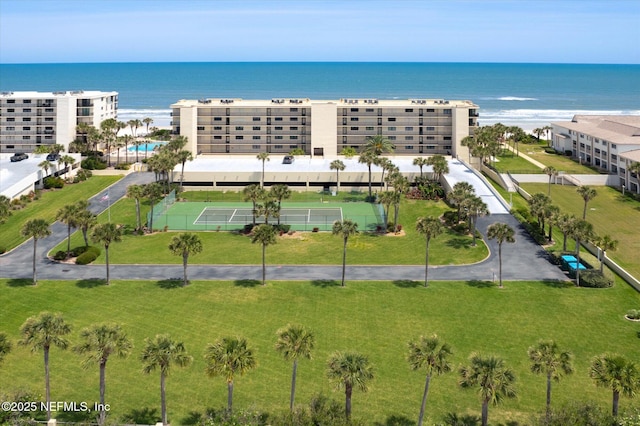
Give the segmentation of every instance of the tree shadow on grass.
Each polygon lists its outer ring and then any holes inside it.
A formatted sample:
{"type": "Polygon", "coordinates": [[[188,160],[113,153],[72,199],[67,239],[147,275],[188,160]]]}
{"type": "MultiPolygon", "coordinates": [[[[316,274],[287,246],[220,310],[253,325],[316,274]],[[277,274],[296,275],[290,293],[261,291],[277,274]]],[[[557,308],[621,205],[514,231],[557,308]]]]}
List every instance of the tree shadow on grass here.
{"type": "Polygon", "coordinates": [[[403,415],[391,415],[383,422],[377,422],[373,424],[376,426],[415,426],[416,422],[403,415]]]}
{"type": "Polygon", "coordinates": [[[396,286],[402,288],[414,288],[425,285],[424,284],[424,282],[417,281],[413,280],[394,280],[393,283],[396,286]]]}
{"type": "Polygon", "coordinates": [[[12,287],[25,287],[34,285],[31,283],[33,283],[32,279],[20,278],[16,278],[12,279],[7,280],[7,286],[12,287]]]}
{"type": "Polygon", "coordinates": [[[566,288],[575,287],[575,285],[570,281],[564,281],[548,279],[545,279],[541,282],[545,285],[549,287],[556,288],[561,288],[559,289],[566,288]]]}
{"type": "MultiPolygon", "coordinates": [[[[457,237],[450,238],[446,243],[446,245],[455,249],[471,248],[472,246],[472,240],[465,236],[464,237],[460,236],[455,236],[457,237]]],[[[481,239],[477,239],[477,244],[482,241],[481,239]]]]}
{"type": "Polygon", "coordinates": [[[494,283],[489,281],[477,280],[469,280],[465,282],[468,286],[478,288],[489,288],[494,287],[497,285],[494,283]]]}
{"type": "Polygon", "coordinates": [[[259,280],[251,279],[242,279],[240,280],[235,280],[234,283],[235,286],[249,288],[260,286],[263,283],[259,280]]]}
{"type": "Polygon", "coordinates": [[[80,288],[88,289],[102,286],[106,286],[106,281],[105,279],[93,278],[88,278],[90,279],[85,279],[79,280],[76,282],[76,286],[80,288]]]}
{"type": "Polygon", "coordinates": [[[187,416],[182,419],[181,418],[180,424],[189,426],[190,425],[195,425],[202,424],[204,420],[204,415],[200,412],[195,411],[191,411],[187,416]]]}
{"type": "Polygon", "coordinates": [[[171,279],[166,279],[157,281],[157,286],[163,289],[172,289],[179,288],[183,287],[183,279],[175,278],[169,278],[171,279]]]}
{"type": "Polygon", "coordinates": [[[320,280],[313,280],[311,281],[311,285],[322,288],[334,287],[338,287],[341,286],[341,283],[335,280],[329,279],[322,279],[320,280]]]}
{"type": "Polygon", "coordinates": [[[156,422],[161,420],[157,409],[155,408],[144,407],[139,409],[133,409],[123,415],[122,420],[123,423],[135,424],[148,425],[152,425],[156,424],[156,422]]]}

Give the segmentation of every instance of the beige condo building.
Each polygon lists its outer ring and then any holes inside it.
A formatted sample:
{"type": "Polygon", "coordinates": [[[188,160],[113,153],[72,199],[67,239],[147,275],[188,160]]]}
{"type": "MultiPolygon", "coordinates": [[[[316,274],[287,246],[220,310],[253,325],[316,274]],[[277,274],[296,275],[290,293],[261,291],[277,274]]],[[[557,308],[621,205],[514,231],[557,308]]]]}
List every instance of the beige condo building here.
{"type": "Polygon", "coordinates": [[[173,134],[188,137],[187,148],[197,154],[256,154],[262,152],[285,155],[295,149],[301,149],[306,155],[332,158],[337,156],[344,148],[351,147],[359,151],[366,144],[368,136],[385,135],[396,147],[395,154],[411,156],[440,154],[447,155],[467,155],[466,148],[461,146],[462,139],[472,134],[478,123],[478,106],[470,101],[455,101],[430,99],[389,100],[367,99],[315,100],[307,99],[288,99],[264,100],[220,99],[181,100],[171,106],[173,134]]]}
{"type": "Polygon", "coordinates": [[[41,92],[32,91],[6,92],[0,93],[0,152],[32,152],[39,146],[55,144],[61,144],[67,151],[69,144],[76,139],[76,126],[82,122],[99,128],[101,122],[110,118],[117,118],[118,98],[118,92],[84,91],[73,91],[41,92]]]}

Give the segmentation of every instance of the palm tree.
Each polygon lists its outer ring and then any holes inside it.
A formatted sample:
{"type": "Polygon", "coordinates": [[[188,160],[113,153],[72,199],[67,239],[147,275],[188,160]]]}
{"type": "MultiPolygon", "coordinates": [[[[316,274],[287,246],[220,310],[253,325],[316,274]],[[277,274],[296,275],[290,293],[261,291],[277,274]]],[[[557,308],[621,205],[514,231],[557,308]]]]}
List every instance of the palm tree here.
{"type": "Polygon", "coordinates": [[[540,136],[546,131],[542,128],[534,128],[532,132],[536,135],[538,142],[540,142],[540,136]]]}
{"type": "Polygon", "coordinates": [[[187,269],[188,259],[191,254],[197,254],[201,252],[203,248],[201,239],[195,234],[188,233],[184,233],[173,237],[171,242],[169,245],[169,250],[175,255],[182,256],[183,262],[183,284],[184,286],[188,285],[187,269]]]}
{"type": "Polygon", "coordinates": [[[351,412],[351,400],[354,387],[359,389],[365,393],[368,389],[368,382],[374,378],[374,369],[367,357],[359,353],[353,352],[335,352],[328,358],[328,366],[327,375],[330,380],[335,383],[337,389],[345,389],[345,417],[350,420],[351,412]]]}
{"type": "Polygon", "coordinates": [[[266,161],[270,161],[268,152],[262,152],[258,154],[256,158],[260,161],[262,162],[262,170],[260,186],[264,187],[265,167],[265,163],[266,161]]]}
{"type": "Polygon", "coordinates": [[[83,235],[83,238],[85,243],[85,247],[89,246],[87,235],[89,230],[93,228],[97,223],[97,216],[93,213],[87,209],[79,210],[75,219],[76,225],[81,231],[83,235]]]}
{"type": "Polygon", "coordinates": [[[552,379],[558,383],[563,376],[573,373],[572,359],[573,355],[568,351],[560,351],[556,342],[549,340],[541,340],[535,346],[531,346],[528,350],[528,355],[531,362],[531,371],[535,374],[545,374],[547,379],[546,402],[546,415],[548,420],[551,411],[551,395],[552,379]]]}
{"type": "Polygon", "coordinates": [[[313,333],[302,325],[289,325],[276,331],[278,337],[275,348],[288,361],[293,360],[293,366],[291,386],[290,405],[290,411],[293,411],[296,387],[297,367],[298,359],[303,358],[312,359],[311,353],[315,345],[315,337],[313,333]]]}
{"type": "Polygon", "coordinates": [[[543,172],[547,174],[549,178],[548,183],[548,194],[546,195],[550,196],[551,188],[551,184],[552,178],[558,175],[558,171],[552,166],[548,166],[543,169],[543,172]]]}
{"type": "Polygon", "coordinates": [[[421,336],[418,341],[410,341],[408,344],[409,348],[408,361],[412,370],[415,371],[422,369],[426,370],[426,376],[425,385],[418,422],[418,426],[422,426],[425,409],[430,382],[432,375],[441,375],[451,371],[452,368],[448,358],[452,353],[450,346],[446,343],[440,340],[441,339],[435,334],[429,337],[421,336]]]}
{"type": "Polygon", "coordinates": [[[99,365],[100,377],[100,400],[101,408],[98,421],[100,425],[104,425],[106,418],[105,401],[106,379],[106,365],[111,355],[121,358],[126,358],[130,353],[133,346],[132,342],[122,328],[116,324],[95,324],[82,330],[80,334],[82,342],[73,348],[75,352],[86,355],[83,364],[85,368],[97,363],[99,365]]]}
{"type": "Polygon", "coordinates": [[[135,199],[136,211],[136,232],[142,229],[141,220],[140,200],[144,197],[144,187],[141,185],[134,184],[128,186],[126,193],[127,197],[135,199]]]}
{"type": "Polygon", "coordinates": [[[617,417],[618,411],[620,393],[631,398],[635,396],[640,387],[640,372],[635,363],[622,356],[614,354],[604,354],[595,358],[592,362],[590,370],[590,376],[595,382],[596,386],[610,388],[612,391],[612,415],[617,417]]]}
{"type": "Polygon", "coordinates": [[[548,146],[550,146],[549,130],[550,132],[553,128],[551,126],[547,125],[542,128],[546,133],[548,146]]]}
{"type": "Polygon", "coordinates": [[[40,185],[41,186],[43,186],[43,180],[45,176],[48,176],[48,172],[50,168],[51,168],[53,164],[49,161],[48,160],[44,160],[38,164],[38,167],[44,170],[44,175],[41,176],[40,185]]]}
{"type": "Polygon", "coordinates": [[[379,194],[379,203],[384,206],[384,227],[385,233],[388,228],[388,224],[389,212],[391,204],[393,204],[394,198],[395,198],[394,191],[384,191],[379,194]]]}
{"type": "Polygon", "coordinates": [[[148,117],[147,117],[142,120],[146,127],[146,134],[144,135],[148,136],[149,132],[149,126],[154,122],[152,118],[148,117]]]}
{"type": "Polygon", "coordinates": [[[449,173],[448,163],[445,157],[441,155],[437,154],[428,158],[426,164],[432,166],[433,174],[435,182],[439,182],[443,175],[449,173]]]}
{"type": "Polygon", "coordinates": [[[228,402],[227,409],[230,415],[232,413],[234,380],[236,374],[241,376],[258,366],[253,349],[248,348],[246,339],[242,338],[225,337],[212,344],[208,344],[205,350],[204,358],[206,364],[205,371],[208,376],[213,377],[222,376],[226,379],[228,394],[228,402]]]}
{"type": "Polygon", "coordinates": [[[516,379],[513,371],[505,366],[504,360],[495,356],[490,356],[484,357],[479,354],[475,353],[470,356],[470,365],[461,367],[459,370],[460,378],[459,385],[463,388],[479,387],[479,391],[482,403],[482,426],[486,426],[488,419],[488,410],[489,402],[496,406],[506,398],[514,398],[516,395],[514,384],[516,379]]]}
{"type": "Polygon", "coordinates": [[[390,140],[382,135],[375,135],[367,138],[367,142],[362,152],[369,152],[373,154],[377,157],[385,153],[393,153],[395,147],[390,140]]]}
{"type": "Polygon", "coordinates": [[[68,341],[63,337],[71,332],[71,326],[65,321],[60,313],[41,312],[38,316],[28,318],[20,329],[22,337],[17,344],[31,347],[32,353],[42,349],[44,356],[45,387],[47,407],[47,420],[51,419],[50,377],[49,362],[49,353],[52,346],[63,350],[68,347],[68,341]]]}
{"type": "Polygon", "coordinates": [[[11,341],[10,341],[5,333],[1,332],[0,333],[0,365],[4,359],[5,356],[11,351],[12,347],[11,341]]]}
{"type": "Polygon", "coordinates": [[[600,273],[603,273],[603,269],[604,263],[606,256],[606,252],[609,250],[616,251],[618,244],[618,240],[613,239],[610,235],[603,235],[596,240],[596,245],[602,250],[602,254],[600,258],[600,273]]]}
{"type": "Polygon", "coordinates": [[[261,217],[259,216],[264,216],[265,220],[265,224],[269,224],[269,218],[274,217],[278,218],[278,223],[279,225],[280,211],[280,207],[278,202],[274,200],[268,199],[262,204],[258,204],[256,207],[256,216],[261,217]]]}
{"type": "Polygon", "coordinates": [[[381,178],[381,186],[384,190],[384,183],[385,181],[384,176],[386,171],[388,170],[390,171],[396,168],[397,168],[388,158],[384,157],[377,157],[374,162],[374,164],[382,169],[381,178]]]}
{"type": "Polygon", "coordinates": [[[498,244],[499,262],[499,287],[502,288],[503,287],[502,280],[502,242],[515,243],[514,235],[516,231],[508,225],[504,223],[494,223],[488,227],[487,234],[487,239],[496,239],[498,244]]]}
{"type": "Polygon", "coordinates": [[[420,178],[423,178],[423,168],[426,164],[427,166],[427,159],[426,159],[422,157],[416,157],[413,161],[413,165],[416,166],[418,166],[420,170],[420,178]]]}
{"type": "Polygon", "coordinates": [[[447,196],[448,200],[457,208],[457,212],[458,222],[462,221],[461,220],[463,201],[467,198],[475,194],[475,189],[469,182],[462,181],[455,184],[454,185],[451,192],[447,196]]]}
{"type": "Polygon", "coordinates": [[[428,285],[428,276],[429,254],[429,248],[431,239],[436,237],[442,233],[444,229],[439,219],[435,217],[419,217],[416,223],[416,231],[425,237],[426,243],[425,272],[425,281],[424,286],[427,287],[428,285]]]}
{"type": "Polygon", "coordinates": [[[576,256],[577,260],[576,267],[576,285],[580,287],[580,251],[581,243],[592,239],[594,234],[593,233],[593,225],[585,220],[581,219],[577,219],[575,223],[571,230],[571,236],[575,239],[576,243],[576,256]]]}
{"type": "Polygon", "coordinates": [[[337,188],[336,193],[338,193],[340,189],[340,182],[339,175],[340,171],[342,171],[346,169],[346,165],[340,160],[335,160],[330,163],[330,170],[336,170],[336,186],[337,188]]]}
{"type": "Polygon", "coordinates": [[[163,194],[163,190],[162,185],[157,182],[155,182],[144,185],[143,190],[144,196],[148,199],[150,203],[149,224],[149,232],[153,233],[153,224],[154,210],[154,206],[158,201],[162,199],[163,194]]]}
{"type": "Polygon", "coordinates": [[[346,255],[347,242],[350,236],[357,234],[358,224],[348,219],[343,220],[334,222],[332,230],[332,234],[341,236],[343,239],[343,252],[342,273],[342,277],[341,284],[344,288],[345,284],[346,255]]]}
{"type": "Polygon", "coordinates": [[[572,231],[575,226],[577,219],[574,215],[570,215],[566,213],[559,215],[556,224],[560,230],[563,234],[563,251],[566,252],[567,250],[567,237],[572,234],[572,231]]]}
{"type": "Polygon", "coordinates": [[[10,199],[4,195],[0,195],[0,224],[4,223],[4,222],[7,218],[11,216],[11,208],[10,199]]]}
{"type": "Polygon", "coordinates": [[[72,204],[69,204],[64,206],[57,212],[56,219],[62,223],[67,225],[67,257],[71,256],[70,255],[70,243],[71,231],[72,227],[78,226],[76,221],[78,210],[76,205],[72,204]]]}
{"type": "Polygon", "coordinates": [[[28,238],[33,238],[33,250],[32,279],[33,285],[37,285],[36,262],[37,241],[50,235],[51,231],[47,222],[43,219],[32,219],[24,224],[23,228],[21,230],[21,235],[28,238]]]}
{"type": "Polygon", "coordinates": [[[368,168],[368,186],[369,194],[368,196],[370,200],[372,197],[372,172],[371,167],[374,163],[377,156],[373,152],[363,151],[359,157],[358,162],[362,164],[366,164],[368,168]]]}
{"type": "Polygon", "coordinates": [[[463,201],[463,206],[466,210],[469,221],[469,230],[472,235],[472,246],[476,246],[476,226],[477,218],[483,216],[490,214],[487,204],[480,197],[476,196],[471,196],[463,201]]]}
{"type": "Polygon", "coordinates": [[[158,369],[160,373],[161,413],[163,426],[168,424],[166,403],[165,386],[165,381],[171,370],[171,366],[174,364],[180,367],[185,367],[189,365],[193,359],[187,352],[182,342],[177,342],[172,339],[166,334],[159,334],[152,340],[147,338],[140,358],[143,364],[143,372],[148,374],[158,369]]]}
{"type": "Polygon", "coordinates": [[[253,206],[252,211],[253,224],[255,227],[256,223],[257,202],[265,197],[265,190],[260,186],[256,184],[252,184],[247,186],[243,189],[243,201],[252,201],[253,206]]]}
{"type": "MultiPolygon", "coordinates": [[[[269,195],[278,202],[277,208],[278,214],[281,209],[281,203],[283,199],[288,199],[291,197],[292,193],[288,186],[283,184],[278,184],[272,186],[269,191],[269,195]]],[[[277,215],[278,221],[278,226],[280,223],[280,214],[277,215]]]]}
{"type": "Polygon", "coordinates": [[[586,219],[587,206],[588,202],[592,199],[597,195],[597,191],[595,189],[588,186],[581,186],[577,188],[577,190],[578,194],[583,198],[584,202],[583,215],[582,220],[586,219]]]}
{"type": "Polygon", "coordinates": [[[106,275],[106,285],[110,285],[109,254],[109,248],[112,243],[121,241],[122,230],[118,225],[111,223],[103,223],[95,226],[92,232],[91,238],[94,242],[103,244],[105,251],[106,275]]]}
{"type": "Polygon", "coordinates": [[[260,224],[252,230],[253,234],[251,240],[252,243],[260,243],[262,246],[262,286],[266,285],[266,246],[274,244],[277,242],[276,237],[276,232],[273,226],[266,224],[260,224]]]}
{"type": "Polygon", "coordinates": [[[184,177],[184,167],[186,162],[188,161],[192,161],[193,160],[193,156],[191,152],[187,150],[182,150],[177,153],[177,158],[179,162],[181,165],[181,171],[180,186],[182,189],[184,177]]]}
{"type": "Polygon", "coordinates": [[[528,203],[530,206],[530,211],[532,215],[536,216],[539,228],[544,234],[545,222],[545,215],[548,209],[551,204],[551,199],[548,195],[541,193],[534,193],[528,201],[528,203]]]}

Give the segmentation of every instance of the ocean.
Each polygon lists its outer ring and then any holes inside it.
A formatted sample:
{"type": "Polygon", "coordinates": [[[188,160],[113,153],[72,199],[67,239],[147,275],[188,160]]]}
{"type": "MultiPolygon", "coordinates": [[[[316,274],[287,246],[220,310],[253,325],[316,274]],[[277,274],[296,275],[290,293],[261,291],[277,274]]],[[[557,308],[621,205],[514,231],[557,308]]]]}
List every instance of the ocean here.
{"type": "Polygon", "coordinates": [[[271,63],[98,63],[76,64],[0,64],[0,91],[34,90],[39,91],[98,90],[119,92],[119,119],[125,121],[136,118],[152,117],[156,126],[170,126],[170,105],[181,99],[223,98],[263,99],[296,97],[315,99],[365,98],[391,99],[430,98],[455,100],[467,98],[480,106],[480,125],[489,125],[498,122],[508,125],[518,125],[527,130],[546,125],[553,121],[567,121],[575,114],[640,114],[640,65],[445,63],[335,63],[331,62],[271,63]]]}

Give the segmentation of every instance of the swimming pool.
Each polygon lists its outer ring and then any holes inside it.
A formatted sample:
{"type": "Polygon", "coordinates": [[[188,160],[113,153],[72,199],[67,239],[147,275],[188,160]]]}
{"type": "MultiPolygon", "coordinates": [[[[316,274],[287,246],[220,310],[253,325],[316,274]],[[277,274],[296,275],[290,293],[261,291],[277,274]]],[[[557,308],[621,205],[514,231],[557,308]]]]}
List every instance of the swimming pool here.
{"type": "MultiPolygon", "coordinates": [[[[151,142],[147,144],[142,144],[138,146],[138,152],[146,152],[144,151],[150,152],[154,150],[155,148],[166,144],[166,142],[151,142]]],[[[135,152],[136,150],[136,146],[129,146],[128,149],[129,152],[135,152]]]]}

